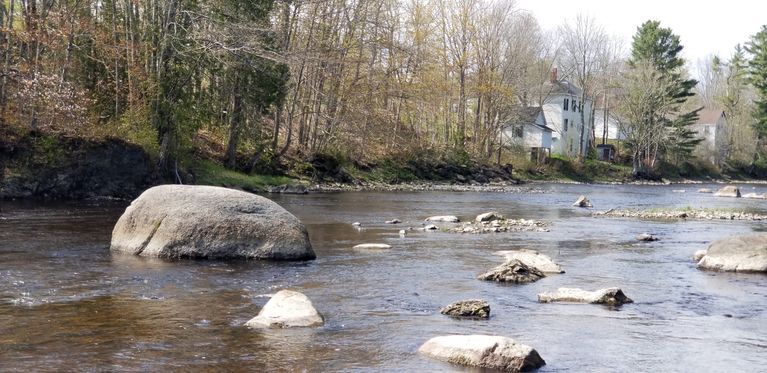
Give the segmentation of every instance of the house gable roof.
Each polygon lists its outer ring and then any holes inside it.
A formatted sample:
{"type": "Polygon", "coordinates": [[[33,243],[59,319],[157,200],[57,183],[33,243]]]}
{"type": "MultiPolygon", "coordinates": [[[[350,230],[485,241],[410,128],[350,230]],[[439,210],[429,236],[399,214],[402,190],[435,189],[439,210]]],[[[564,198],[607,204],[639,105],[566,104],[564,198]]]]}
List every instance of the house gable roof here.
{"type": "Polygon", "coordinates": [[[726,116],[725,112],[721,110],[704,109],[699,112],[699,120],[694,124],[713,124],[717,123],[722,116],[726,116]]]}
{"type": "Polygon", "coordinates": [[[540,106],[530,106],[528,107],[518,107],[514,110],[515,113],[507,125],[522,124],[531,125],[545,131],[553,132],[553,129],[547,126],[546,119],[540,106]],[[543,124],[538,123],[539,116],[542,120],[543,124]]]}

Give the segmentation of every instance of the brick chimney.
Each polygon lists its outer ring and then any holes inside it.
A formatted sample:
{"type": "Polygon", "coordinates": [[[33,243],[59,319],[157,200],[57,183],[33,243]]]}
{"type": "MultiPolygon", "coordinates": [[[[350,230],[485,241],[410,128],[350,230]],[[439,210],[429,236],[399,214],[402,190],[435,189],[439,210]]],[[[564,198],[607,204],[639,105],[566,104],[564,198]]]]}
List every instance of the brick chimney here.
{"type": "Polygon", "coordinates": [[[558,79],[558,72],[556,67],[551,70],[551,74],[550,79],[551,83],[556,83],[558,79]]]}

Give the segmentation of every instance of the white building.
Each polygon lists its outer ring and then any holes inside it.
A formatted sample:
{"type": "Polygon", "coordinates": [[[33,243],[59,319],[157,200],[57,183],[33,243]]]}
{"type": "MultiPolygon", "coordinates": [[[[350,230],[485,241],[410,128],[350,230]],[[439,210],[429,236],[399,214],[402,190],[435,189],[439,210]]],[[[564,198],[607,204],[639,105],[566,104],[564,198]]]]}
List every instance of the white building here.
{"type": "Polygon", "coordinates": [[[723,160],[727,157],[729,149],[729,137],[726,114],[721,110],[716,110],[704,109],[699,112],[699,119],[692,127],[703,141],[698,145],[695,151],[697,155],[716,165],[720,165],[723,160]]]}
{"type": "Polygon", "coordinates": [[[550,80],[544,87],[545,98],[542,106],[547,126],[553,130],[551,152],[568,157],[576,157],[580,151],[583,156],[587,155],[592,133],[592,106],[591,99],[581,103],[581,89],[568,81],[557,77],[557,69],[553,69],[550,80]]]}
{"type": "Polygon", "coordinates": [[[596,142],[601,144],[603,139],[606,141],[613,140],[622,141],[626,139],[625,133],[621,130],[619,121],[617,117],[614,113],[609,111],[605,112],[602,108],[594,110],[594,122],[596,142]]]}
{"type": "Polygon", "coordinates": [[[509,146],[519,146],[530,152],[532,160],[539,161],[543,161],[550,155],[552,144],[552,136],[553,130],[548,126],[543,112],[540,107],[529,107],[525,108],[519,108],[518,112],[514,119],[504,126],[502,132],[503,144],[509,146]]]}

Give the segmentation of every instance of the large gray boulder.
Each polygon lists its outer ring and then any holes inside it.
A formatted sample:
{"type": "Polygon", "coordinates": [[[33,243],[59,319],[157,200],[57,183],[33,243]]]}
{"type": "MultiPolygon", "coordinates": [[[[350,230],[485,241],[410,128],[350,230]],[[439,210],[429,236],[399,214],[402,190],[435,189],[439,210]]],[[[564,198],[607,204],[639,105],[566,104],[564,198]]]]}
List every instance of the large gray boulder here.
{"type": "Polygon", "coordinates": [[[578,197],[578,198],[573,204],[574,207],[588,208],[592,208],[593,206],[592,204],[586,196],[582,195],[578,197]]]}
{"type": "Polygon", "coordinates": [[[757,233],[757,234],[734,236],[720,239],[711,243],[703,256],[698,263],[698,268],[719,271],[750,272],[767,272],[767,233],[757,233]]]}
{"type": "Polygon", "coordinates": [[[169,258],[243,259],[302,260],[316,259],[305,226],[293,215],[269,199],[249,193],[220,187],[180,185],[163,185],[148,189],[131,203],[115,225],[112,235],[111,250],[142,256],[169,258]]]}
{"type": "Polygon", "coordinates": [[[324,324],[324,320],[314,307],[311,301],[303,294],[299,292],[288,290],[281,290],[273,296],[261,310],[258,315],[247,322],[246,326],[253,328],[279,328],[320,326],[324,324]]]}
{"type": "Polygon", "coordinates": [[[589,291],[573,288],[560,288],[555,292],[538,294],[538,302],[543,303],[561,302],[578,303],[603,304],[613,306],[618,306],[627,303],[634,302],[624,294],[620,288],[614,287],[593,291],[589,291]]]}
{"type": "Polygon", "coordinates": [[[563,273],[565,272],[560,265],[556,264],[550,257],[535,250],[523,249],[516,250],[497,251],[496,254],[504,256],[507,261],[518,260],[522,262],[528,266],[536,268],[544,273],[563,273]]]}
{"type": "Polygon", "coordinates": [[[534,282],[546,276],[538,269],[527,265],[519,260],[513,259],[478,276],[480,280],[517,283],[525,283],[534,282]]]}
{"type": "Polygon", "coordinates": [[[741,194],[740,189],[736,186],[725,186],[714,193],[714,196],[721,197],[729,197],[740,198],[741,194]]]}
{"type": "Polygon", "coordinates": [[[518,343],[512,339],[500,336],[480,335],[451,335],[449,336],[440,336],[430,339],[419,348],[419,353],[441,361],[467,366],[511,372],[520,372],[534,370],[546,364],[536,350],[529,346],[518,343]]]}

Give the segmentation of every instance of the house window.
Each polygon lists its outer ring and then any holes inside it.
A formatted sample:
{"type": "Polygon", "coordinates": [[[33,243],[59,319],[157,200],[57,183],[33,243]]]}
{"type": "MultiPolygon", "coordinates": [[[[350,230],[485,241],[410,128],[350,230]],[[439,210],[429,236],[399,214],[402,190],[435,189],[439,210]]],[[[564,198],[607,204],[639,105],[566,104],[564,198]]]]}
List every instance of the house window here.
{"type": "Polygon", "coordinates": [[[566,132],[568,129],[568,119],[564,119],[564,131],[566,132]]]}
{"type": "Polygon", "coordinates": [[[569,109],[569,99],[565,98],[564,101],[564,107],[563,105],[564,111],[568,111],[569,109]]]}
{"type": "Polygon", "coordinates": [[[517,138],[522,138],[523,136],[523,130],[522,126],[514,126],[512,130],[512,137],[517,138]]]}
{"type": "Polygon", "coordinates": [[[577,102],[576,100],[573,100],[572,105],[572,111],[575,112],[576,112],[577,102]]]}

